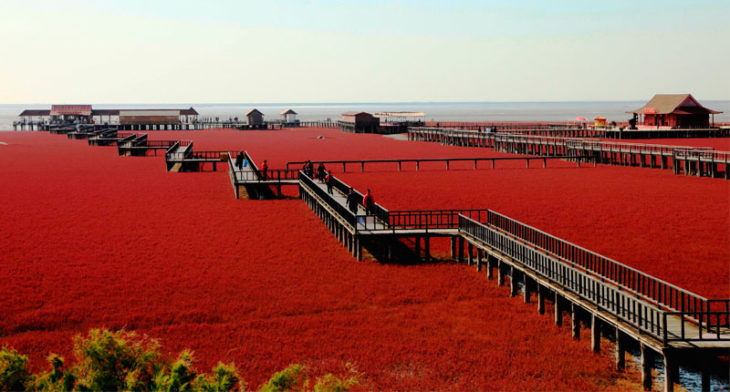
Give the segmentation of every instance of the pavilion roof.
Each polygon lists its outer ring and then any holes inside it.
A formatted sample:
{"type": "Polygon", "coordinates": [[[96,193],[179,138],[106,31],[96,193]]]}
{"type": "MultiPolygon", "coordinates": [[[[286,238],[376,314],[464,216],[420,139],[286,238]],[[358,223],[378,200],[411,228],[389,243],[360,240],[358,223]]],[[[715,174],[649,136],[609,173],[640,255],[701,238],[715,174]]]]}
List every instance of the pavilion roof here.
{"type": "Polygon", "coordinates": [[[704,107],[690,94],[656,94],[653,98],[642,107],[627,113],[646,114],[667,114],[671,113],[680,114],[716,114],[721,112],[712,110],[704,107]]]}
{"type": "Polygon", "coordinates": [[[92,111],[91,105],[52,105],[50,112],[50,116],[65,115],[90,116],[92,111]]]}

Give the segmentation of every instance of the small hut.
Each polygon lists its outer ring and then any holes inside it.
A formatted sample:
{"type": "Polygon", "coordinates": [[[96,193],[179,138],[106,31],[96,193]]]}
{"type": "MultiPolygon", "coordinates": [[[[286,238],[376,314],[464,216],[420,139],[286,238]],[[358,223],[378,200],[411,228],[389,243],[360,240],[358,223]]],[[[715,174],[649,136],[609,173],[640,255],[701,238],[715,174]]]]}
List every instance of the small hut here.
{"type": "Polygon", "coordinates": [[[704,107],[690,94],[656,94],[650,101],[641,108],[628,112],[634,114],[634,118],[641,124],[648,127],[679,128],[710,128],[710,116],[722,112],[709,109],[704,107]]]}
{"type": "Polygon", "coordinates": [[[246,116],[248,120],[248,125],[252,127],[259,127],[263,125],[264,124],[263,113],[258,110],[254,108],[254,109],[249,110],[246,114],[246,116]]]}
{"type": "Polygon", "coordinates": [[[297,123],[298,121],[296,117],[298,113],[291,109],[287,109],[280,112],[280,114],[282,118],[282,122],[286,124],[290,124],[297,123]]]}
{"type": "Polygon", "coordinates": [[[340,128],[344,131],[359,133],[377,133],[379,129],[380,121],[378,117],[376,117],[369,113],[363,112],[346,112],[341,115],[341,121],[339,122],[340,128]]]}

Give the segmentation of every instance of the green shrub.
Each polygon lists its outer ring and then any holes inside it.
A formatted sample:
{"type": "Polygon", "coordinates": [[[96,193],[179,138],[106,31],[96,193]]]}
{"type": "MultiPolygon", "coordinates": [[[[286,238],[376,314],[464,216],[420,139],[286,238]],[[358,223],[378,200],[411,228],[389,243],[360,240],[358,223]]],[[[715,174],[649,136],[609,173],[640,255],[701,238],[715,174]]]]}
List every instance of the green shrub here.
{"type": "Polygon", "coordinates": [[[303,366],[298,364],[294,364],[281,371],[274,374],[269,381],[260,388],[258,392],[277,392],[300,391],[304,391],[308,384],[307,369],[303,366]]]}
{"type": "Polygon", "coordinates": [[[42,392],[68,392],[72,391],[76,380],[75,375],[68,371],[63,371],[64,363],[64,359],[56,354],[51,354],[47,357],[51,370],[34,376],[26,386],[27,390],[42,392]]]}
{"type": "Polygon", "coordinates": [[[0,350],[0,392],[24,390],[27,383],[32,379],[28,369],[28,360],[27,356],[20,355],[16,350],[9,348],[3,346],[0,350]]]}
{"type": "MultiPolygon", "coordinates": [[[[156,340],[123,330],[115,332],[101,329],[92,329],[87,337],[78,336],[74,338],[74,350],[77,362],[72,366],[67,368],[63,358],[54,354],[47,356],[50,370],[36,374],[29,373],[28,358],[13,349],[4,347],[0,348],[0,392],[18,391],[47,392],[122,391],[141,392],[223,392],[246,391],[246,384],[240,377],[234,364],[217,363],[210,374],[200,374],[195,371],[193,353],[187,349],[181,352],[175,362],[171,363],[160,354],[160,345],[156,340]]],[[[269,381],[260,387],[259,392],[313,391],[318,392],[347,392],[358,383],[358,374],[348,366],[351,376],[341,380],[330,373],[312,383],[306,366],[294,364],[274,374],[269,381]]]]}
{"type": "Polygon", "coordinates": [[[341,379],[331,374],[327,374],[318,380],[314,387],[314,392],[348,392],[353,387],[359,384],[358,380],[356,376],[352,376],[348,378],[341,379]]]}
{"type": "Polygon", "coordinates": [[[80,391],[116,391],[120,390],[141,391],[148,390],[156,374],[163,369],[165,365],[159,352],[159,343],[155,340],[144,336],[140,338],[133,332],[122,331],[112,332],[106,330],[92,329],[88,338],[77,336],[74,340],[74,349],[78,362],[75,367],[77,379],[76,389],[80,391]]]}

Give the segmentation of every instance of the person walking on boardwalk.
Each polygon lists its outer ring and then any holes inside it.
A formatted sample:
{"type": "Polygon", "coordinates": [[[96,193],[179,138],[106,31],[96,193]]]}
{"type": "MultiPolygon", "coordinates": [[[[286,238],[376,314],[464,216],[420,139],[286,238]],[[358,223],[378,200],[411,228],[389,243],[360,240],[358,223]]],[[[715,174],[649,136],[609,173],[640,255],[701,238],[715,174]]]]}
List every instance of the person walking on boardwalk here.
{"type": "Polygon", "coordinates": [[[304,165],[303,168],[303,173],[309,177],[312,177],[313,173],[313,165],[311,161],[309,160],[307,160],[304,165]]]}
{"type": "Polygon", "coordinates": [[[333,194],[334,179],[332,175],[331,170],[328,170],[325,178],[325,182],[327,186],[327,191],[329,194],[333,194]]]}
{"type": "Polygon", "coordinates": [[[325,182],[326,170],[325,165],[321,162],[320,162],[317,168],[317,177],[321,184],[325,182]]]}
{"type": "Polygon", "coordinates": [[[348,192],[347,195],[346,203],[348,208],[353,214],[357,214],[358,201],[357,203],[356,195],[352,187],[350,187],[348,192]]]}
{"type": "Polygon", "coordinates": [[[268,176],[268,167],[267,160],[264,160],[263,163],[261,172],[262,176],[262,180],[266,181],[268,176]]]}
{"type": "Polygon", "coordinates": [[[235,162],[235,166],[240,169],[242,168],[242,165],[244,157],[242,151],[238,151],[240,152],[236,155],[235,162]]]}
{"type": "Polygon", "coordinates": [[[363,206],[365,207],[367,215],[372,215],[374,211],[374,199],[369,188],[363,198],[363,206]]]}

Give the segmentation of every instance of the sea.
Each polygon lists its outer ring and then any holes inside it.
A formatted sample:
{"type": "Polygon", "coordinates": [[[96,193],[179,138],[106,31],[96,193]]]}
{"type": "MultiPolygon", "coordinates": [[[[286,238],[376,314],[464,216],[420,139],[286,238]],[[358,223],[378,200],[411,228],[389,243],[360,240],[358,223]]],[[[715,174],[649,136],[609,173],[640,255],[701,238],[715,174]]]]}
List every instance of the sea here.
{"type": "MultiPolygon", "coordinates": [[[[147,109],[151,108],[178,109],[193,107],[199,112],[201,117],[224,120],[237,118],[242,119],[248,110],[255,108],[264,113],[265,119],[279,119],[281,111],[290,108],[297,112],[299,120],[306,121],[338,120],[341,113],[350,111],[381,112],[409,111],[425,113],[425,121],[462,121],[466,122],[483,121],[571,121],[580,116],[589,120],[599,115],[606,117],[610,121],[627,121],[631,116],[625,112],[643,107],[646,101],[577,101],[575,102],[393,102],[333,103],[236,103],[214,104],[209,103],[159,104],[92,104],[94,109],[147,109]]],[[[19,120],[18,115],[25,109],[50,109],[50,104],[0,104],[0,130],[12,130],[12,123],[19,120]]],[[[707,108],[724,112],[715,116],[715,122],[730,123],[730,100],[704,100],[700,102],[707,108]]]]}

